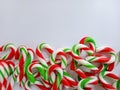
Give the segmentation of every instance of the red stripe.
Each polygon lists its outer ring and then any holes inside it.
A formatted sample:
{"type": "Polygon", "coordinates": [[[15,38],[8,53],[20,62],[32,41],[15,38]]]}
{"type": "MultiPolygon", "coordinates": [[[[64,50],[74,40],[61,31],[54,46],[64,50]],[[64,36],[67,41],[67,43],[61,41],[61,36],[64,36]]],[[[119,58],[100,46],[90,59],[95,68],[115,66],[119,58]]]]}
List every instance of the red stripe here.
{"type": "Polygon", "coordinates": [[[82,58],[77,55],[76,57],[72,52],[67,52],[67,54],[68,54],[74,58],[75,59],[80,59],[82,58]]]}
{"type": "Polygon", "coordinates": [[[70,86],[70,82],[69,84],[68,80],[65,79],[67,78],[62,78],[62,84],[66,86],[69,86],[69,88],[72,84],[72,82],[70,86]]]}
{"type": "Polygon", "coordinates": [[[12,88],[10,84],[9,83],[7,90],[12,90],[12,88]]]}
{"type": "Polygon", "coordinates": [[[50,67],[48,71],[48,75],[51,75],[49,74],[57,68],[60,68],[60,66],[56,64],[51,66],[50,67]]]}
{"type": "Polygon", "coordinates": [[[15,54],[15,59],[18,59],[20,55],[18,48],[15,54]]]}
{"type": "Polygon", "coordinates": [[[49,48],[45,48],[51,55],[53,52],[53,50],[49,48]]]}
{"type": "Polygon", "coordinates": [[[100,58],[98,59],[94,62],[104,63],[109,61],[111,59],[107,58],[100,58]]]}
{"type": "Polygon", "coordinates": [[[70,83],[71,86],[77,86],[78,84],[78,82],[67,79],[69,78],[64,78],[70,83]]]}
{"type": "Polygon", "coordinates": [[[114,50],[113,49],[109,47],[106,47],[100,51],[97,51],[101,53],[102,52],[113,52],[114,50]]]}
{"type": "Polygon", "coordinates": [[[63,52],[58,52],[57,55],[60,55],[66,57],[66,54],[63,52]]]}
{"type": "Polygon", "coordinates": [[[39,57],[44,59],[44,57],[40,51],[39,52],[38,48],[36,48],[36,53],[39,57]]]}
{"type": "Polygon", "coordinates": [[[115,63],[114,61],[113,63],[109,64],[107,68],[108,71],[112,71],[114,69],[115,63]]]}
{"type": "Polygon", "coordinates": [[[86,77],[95,76],[95,73],[87,72],[85,72],[86,77]]]}
{"type": "Polygon", "coordinates": [[[85,39],[88,37],[86,37],[82,38],[79,42],[80,44],[84,44],[85,43],[85,39]]]}
{"type": "Polygon", "coordinates": [[[92,50],[90,48],[86,47],[82,48],[79,49],[81,50],[92,50]]]}
{"type": "Polygon", "coordinates": [[[94,51],[95,48],[94,47],[92,44],[89,44],[90,49],[94,51]]]}
{"type": "Polygon", "coordinates": [[[72,58],[72,61],[70,65],[70,69],[74,71],[75,69],[74,60],[72,58]]]}
{"type": "Polygon", "coordinates": [[[40,90],[50,90],[48,89],[44,86],[43,85],[35,84],[40,90]]]}
{"type": "Polygon", "coordinates": [[[4,78],[3,84],[5,88],[7,85],[7,80],[4,78]]]}
{"type": "Polygon", "coordinates": [[[58,90],[57,86],[57,82],[56,79],[52,87],[52,90],[58,90]]]}
{"type": "Polygon", "coordinates": [[[112,73],[109,73],[105,75],[114,79],[119,80],[120,78],[116,75],[112,73]]]}
{"type": "Polygon", "coordinates": [[[89,83],[92,84],[98,84],[98,80],[93,81],[95,82],[89,83]]]}
{"type": "Polygon", "coordinates": [[[32,71],[33,64],[34,65],[38,63],[36,62],[32,62],[29,67],[30,68],[28,68],[31,73],[32,71]]]}
{"type": "Polygon", "coordinates": [[[23,67],[24,63],[24,61],[23,54],[19,62],[19,66],[20,72],[19,79],[21,82],[24,75],[24,69],[23,71],[24,65],[23,67]]]}
{"type": "Polygon", "coordinates": [[[92,70],[93,73],[96,74],[100,72],[102,70],[103,66],[102,63],[98,68],[98,70],[92,70]]]}
{"type": "Polygon", "coordinates": [[[42,79],[43,82],[51,87],[53,86],[49,83],[51,82],[45,81],[47,80],[42,79]]]}
{"type": "Polygon", "coordinates": [[[4,51],[3,50],[3,47],[5,46],[1,46],[0,48],[0,52],[4,51]]]}
{"type": "Polygon", "coordinates": [[[92,88],[88,87],[89,88],[85,87],[85,90],[92,90],[92,88]]]}
{"type": "Polygon", "coordinates": [[[2,83],[0,81],[0,90],[2,90],[2,83]]]}
{"type": "Polygon", "coordinates": [[[7,59],[12,59],[13,58],[15,54],[15,50],[12,48],[11,47],[11,51],[8,56],[7,59]]]}
{"type": "Polygon", "coordinates": [[[111,85],[109,84],[106,84],[102,83],[103,88],[104,88],[108,89],[106,88],[111,89],[117,90],[111,85]]]}
{"type": "Polygon", "coordinates": [[[80,70],[76,70],[77,74],[81,77],[79,78],[86,78],[86,77],[85,73],[80,70]]]}

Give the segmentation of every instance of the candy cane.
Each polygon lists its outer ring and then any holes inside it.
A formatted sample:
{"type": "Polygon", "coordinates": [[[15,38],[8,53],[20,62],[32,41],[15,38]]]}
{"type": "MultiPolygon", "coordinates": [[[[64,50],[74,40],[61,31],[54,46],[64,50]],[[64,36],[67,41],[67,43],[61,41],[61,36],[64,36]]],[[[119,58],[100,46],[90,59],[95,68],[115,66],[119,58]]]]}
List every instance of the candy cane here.
{"type": "Polygon", "coordinates": [[[115,62],[116,55],[115,54],[114,50],[112,48],[104,46],[105,47],[100,47],[96,49],[97,54],[98,53],[103,53],[112,55],[111,56],[108,60],[107,59],[105,63],[110,64],[114,62],[115,62]]]}
{"type": "Polygon", "coordinates": [[[28,49],[28,53],[27,58],[24,65],[24,71],[26,74],[29,80],[30,79],[32,81],[30,77],[30,75],[28,69],[34,58],[34,51],[32,49],[28,48],[27,51],[28,49]]]}
{"type": "Polygon", "coordinates": [[[39,71],[41,76],[44,78],[45,78],[45,68],[38,62],[34,62],[30,64],[28,71],[28,76],[29,80],[33,83],[35,83],[36,80],[35,79],[34,74],[32,74],[32,69],[35,68],[39,71]]]}
{"type": "Polygon", "coordinates": [[[120,88],[120,80],[118,80],[112,85],[117,89],[115,90],[119,90],[120,88]]]}
{"type": "Polygon", "coordinates": [[[109,71],[106,71],[107,67],[107,65],[104,65],[104,69],[100,72],[99,77],[101,83],[103,87],[109,90],[110,89],[116,89],[116,87],[115,87],[105,80],[105,76],[107,76],[111,78],[112,78],[117,81],[118,80],[120,80],[120,78],[116,75],[109,71]]]}
{"type": "Polygon", "coordinates": [[[27,79],[31,78],[29,77],[28,68],[31,62],[33,61],[34,57],[34,52],[31,48],[27,48],[27,55],[24,65],[24,75],[22,80],[20,84],[20,86],[25,88],[25,84],[27,79]]]}
{"type": "Polygon", "coordinates": [[[61,49],[59,49],[52,53],[50,57],[50,62],[52,65],[55,64],[55,63],[58,64],[58,63],[61,63],[61,66],[62,68],[66,68],[67,65],[66,54],[61,49]],[[61,57],[60,60],[59,59],[58,60],[56,60],[57,59],[57,54],[60,57],[61,57]],[[61,61],[60,61],[61,60],[61,61]]]}
{"type": "Polygon", "coordinates": [[[64,71],[63,74],[62,82],[63,86],[70,89],[71,88],[75,88],[73,89],[77,88],[78,82],[74,80],[68,72],[64,71]]]}
{"type": "Polygon", "coordinates": [[[59,65],[55,64],[53,65],[51,65],[48,70],[48,77],[49,75],[54,82],[53,85],[51,89],[52,90],[58,90],[58,88],[60,84],[63,77],[63,71],[59,65]],[[51,74],[53,73],[51,72],[55,72],[53,71],[57,71],[57,72],[56,76],[57,74],[56,79],[54,76],[53,78],[51,74]],[[55,80],[56,81],[54,81],[54,80],[55,80]]]}
{"type": "Polygon", "coordinates": [[[75,56],[74,56],[71,49],[67,48],[66,47],[63,51],[67,54],[71,56],[73,58],[70,63],[70,70],[75,71],[78,75],[80,78],[86,78],[86,76],[84,72],[80,69],[75,66],[77,66],[74,60],[74,58],[80,59],[79,58],[81,57],[75,56]]]}
{"type": "Polygon", "coordinates": [[[10,52],[9,53],[4,55],[5,56],[0,57],[0,59],[4,60],[8,60],[9,58],[9,60],[13,58],[15,56],[16,48],[14,44],[10,43],[4,45],[0,48],[0,52],[2,52],[6,51],[10,49],[10,52]]]}
{"type": "Polygon", "coordinates": [[[91,50],[95,51],[96,49],[96,44],[93,38],[89,37],[85,37],[81,39],[79,43],[81,44],[88,45],[86,46],[90,47],[91,50]]]}
{"type": "MultiPolygon", "coordinates": [[[[9,53],[8,53],[2,56],[2,57],[0,57],[0,59],[2,59],[2,60],[10,60],[14,58],[15,55],[16,49],[15,45],[11,43],[9,43],[2,46],[0,49],[0,52],[5,52],[5,51],[8,51],[10,49],[9,53]]],[[[13,70],[14,69],[14,63],[13,62],[8,61],[7,62],[5,61],[5,63],[1,63],[4,66],[5,72],[4,74],[2,74],[2,71],[1,74],[5,76],[4,81],[3,80],[4,88],[6,88],[7,87],[7,84],[8,82],[7,82],[7,79],[11,72],[11,70],[13,70]],[[11,65],[9,66],[9,65],[11,65]],[[7,73],[5,74],[5,73],[7,73]],[[7,75],[6,75],[7,74],[7,75]]]]}
{"type": "Polygon", "coordinates": [[[120,79],[118,76],[111,72],[115,67],[116,60],[120,61],[119,59],[120,57],[119,52],[117,56],[114,50],[110,47],[106,46],[102,47],[97,47],[94,39],[90,37],[85,37],[80,40],[79,44],[75,44],[72,48],[68,48],[53,50],[52,47],[45,43],[42,43],[38,45],[36,49],[36,54],[31,48],[27,48],[24,46],[19,46],[17,49],[14,44],[10,43],[6,44],[1,47],[0,48],[0,53],[4,53],[3,54],[0,58],[0,90],[13,90],[13,87],[15,83],[19,82],[20,87],[24,88],[26,90],[31,90],[30,86],[37,86],[39,89],[44,90],[60,90],[69,89],[88,90],[92,90],[92,86],[98,84],[98,80],[100,81],[99,84],[108,90],[119,90],[120,88],[120,79]],[[112,82],[108,81],[106,77],[108,77],[114,79],[114,81],[112,82]],[[81,55],[85,52],[82,51],[86,51],[86,55],[81,55]],[[76,77],[77,75],[78,77],[79,78],[74,77],[74,73],[76,77]],[[8,82],[7,79],[11,79],[8,82]],[[47,57],[44,55],[46,53],[47,57]],[[71,76],[71,72],[73,72],[72,74],[71,76]]]}
{"type": "Polygon", "coordinates": [[[18,49],[17,53],[15,54],[19,54],[19,57],[16,57],[16,59],[19,59],[19,68],[18,66],[19,75],[17,79],[17,81],[20,81],[21,83],[23,76],[24,78],[24,64],[27,57],[27,48],[24,46],[20,46],[18,49]]]}
{"type": "Polygon", "coordinates": [[[42,50],[45,49],[50,53],[48,54],[52,54],[53,50],[50,45],[49,45],[45,43],[41,43],[41,44],[37,46],[36,50],[36,54],[37,54],[39,60],[43,66],[43,67],[47,68],[49,63],[49,60],[48,62],[44,56],[43,57],[42,50]]]}
{"type": "Polygon", "coordinates": [[[75,44],[72,49],[72,52],[75,57],[76,57],[78,58],[74,58],[77,62],[83,65],[88,68],[93,70],[97,70],[97,67],[85,60],[78,55],[77,50],[80,49],[84,50],[89,54],[87,55],[92,55],[93,53],[93,51],[88,48],[88,47],[81,44],[75,44]]]}
{"type": "Polygon", "coordinates": [[[93,77],[88,77],[84,79],[80,80],[80,82],[78,84],[78,90],[88,90],[87,88],[89,88],[89,90],[91,90],[92,90],[90,86],[88,85],[96,85],[98,82],[98,80],[96,76],[91,76],[93,77]]]}
{"type": "Polygon", "coordinates": [[[13,74],[11,76],[10,81],[7,86],[8,89],[11,90],[12,90],[15,83],[15,82],[19,82],[20,80],[20,84],[21,83],[24,76],[24,70],[23,65],[24,67],[24,62],[26,59],[27,54],[27,50],[26,47],[22,46],[21,46],[17,49],[16,53],[15,58],[17,61],[19,58],[19,62],[18,67],[16,64],[15,69],[15,70],[13,74]]]}
{"type": "Polygon", "coordinates": [[[115,59],[117,59],[115,63],[117,68],[118,64],[119,66],[120,60],[120,50],[116,55],[117,58],[115,59]]]}
{"type": "Polygon", "coordinates": [[[5,62],[7,61],[2,61],[1,59],[0,64],[0,71],[1,69],[0,74],[1,79],[0,80],[1,80],[1,84],[3,84],[3,87],[6,88],[7,86],[7,82],[8,84],[7,78],[13,73],[15,64],[13,62],[9,61],[5,62]],[[1,78],[1,76],[2,76],[2,77],[1,78]]]}

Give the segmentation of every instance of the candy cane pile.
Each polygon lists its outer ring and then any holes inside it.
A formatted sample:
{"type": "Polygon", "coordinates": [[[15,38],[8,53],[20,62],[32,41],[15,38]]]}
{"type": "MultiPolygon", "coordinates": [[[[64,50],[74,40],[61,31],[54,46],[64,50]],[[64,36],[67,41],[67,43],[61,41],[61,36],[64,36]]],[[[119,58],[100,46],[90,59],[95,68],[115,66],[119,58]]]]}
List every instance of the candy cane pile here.
{"type": "Polygon", "coordinates": [[[4,45],[0,47],[1,56],[0,57],[0,90],[13,90],[15,84],[17,83],[23,88],[26,90],[31,90],[31,86],[33,86],[37,87],[41,90],[67,90],[65,89],[72,90],[92,90],[93,86],[99,85],[105,89],[108,90],[120,90],[120,77],[112,72],[115,67],[115,63],[117,62],[116,58],[117,58],[120,58],[120,53],[119,53],[118,57],[117,56],[114,50],[110,47],[106,46],[102,47],[98,47],[96,46],[96,42],[90,37],[85,37],[80,40],[80,42],[74,45],[70,48],[63,48],[55,50],[49,45],[45,43],[43,43],[39,44],[36,48],[36,50],[32,50],[32,49],[25,46],[21,46],[17,47],[14,44],[10,43],[4,45]]]}

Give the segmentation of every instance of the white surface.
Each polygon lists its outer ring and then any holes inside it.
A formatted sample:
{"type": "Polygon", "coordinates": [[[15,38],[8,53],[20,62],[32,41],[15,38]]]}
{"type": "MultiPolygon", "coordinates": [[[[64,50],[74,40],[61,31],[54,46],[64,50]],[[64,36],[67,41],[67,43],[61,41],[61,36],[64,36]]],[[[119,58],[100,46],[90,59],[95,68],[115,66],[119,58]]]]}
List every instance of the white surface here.
{"type": "MultiPolygon", "coordinates": [[[[118,0],[0,0],[0,45],[2,45],[5,43],[12,42],[16,44],[16,45],[20,45],[23,44],[33,48],[34,49],[39,43],[44,41],[45,42],[49,44],[55,48],[67,47],[67,46],[71,47],[74,44],[78,42],[81,38],[85,36],[89,36],[93,37],[96,41],[98,46],[101,46],[108,45],[112,47],[118,52],[120,49],[120,1],[118,0]]],[[[16,85],[14,90],[20,90],[16,85]]],[[[120,71],[118,71],[119,76],[120,75],[120,71]]]]}

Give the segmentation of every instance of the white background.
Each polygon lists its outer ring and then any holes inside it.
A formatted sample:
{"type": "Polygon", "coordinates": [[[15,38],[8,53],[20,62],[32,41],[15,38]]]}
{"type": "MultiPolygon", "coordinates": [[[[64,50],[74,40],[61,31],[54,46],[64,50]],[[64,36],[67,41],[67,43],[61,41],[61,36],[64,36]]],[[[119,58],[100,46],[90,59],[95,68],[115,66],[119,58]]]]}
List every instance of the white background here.
{"type": "MultiPolygon", "coordinates": [[[[96,41],[97,45],[100,46],[108,45],[115,49],[116,53],[120,50],[120,1],[118,0],[0,0],[0,45],[2,45],[5,43],[11,42],[16,44],[17,46],[23,44],[34,49],[41,42],[45,42],[51,45],[52,47],[57,48],[66,47],[70,47],[74,44],[78,42],[81,38],[85,36],[89,36],[93,37],[96,41]]],[[[19,87],[16,85],[14,89],[15,90],[19,87]]],[[[120,75],[120,70],[116,72],[120,75]]],[[[33,89],[36,90],[38,89],[33,89]]]]}

